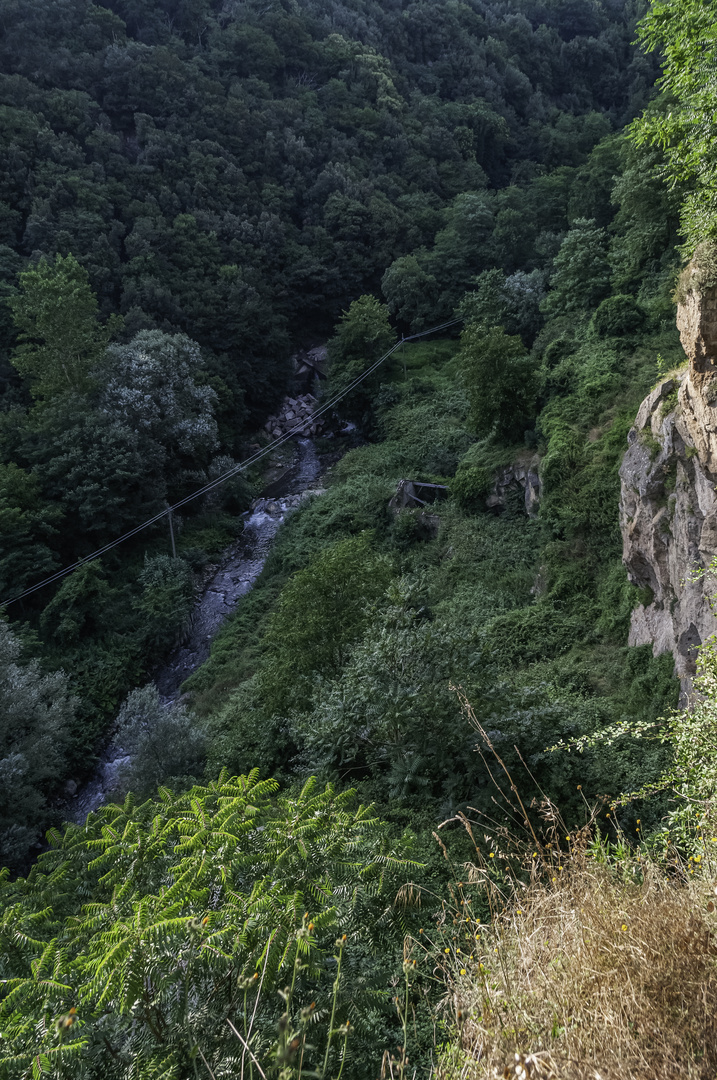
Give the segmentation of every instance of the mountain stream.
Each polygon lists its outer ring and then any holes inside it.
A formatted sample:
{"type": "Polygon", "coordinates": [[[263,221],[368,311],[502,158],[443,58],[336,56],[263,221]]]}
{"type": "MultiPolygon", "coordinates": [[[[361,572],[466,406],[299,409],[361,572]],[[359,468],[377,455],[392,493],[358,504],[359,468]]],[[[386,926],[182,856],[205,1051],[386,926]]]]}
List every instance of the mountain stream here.
{"type": "MultiPolygon", "coordinates": [[[[251,590],[263,568],[279,528],[288,515],[312,494],[319,494],[321,490],[316,486],[321,474],[321,466],[312,439],[300,438],[295,441],[296,450],[293,464],[280,479],[269,485],[247,513],[244,530],[239,538],[225,550],[215,571],[197,600],[190,624],[180,644],[154,674],[154,681],[167,708],[179,696],[182,683],[209,657],[212,641],[241,598],[251,590]]],[[[113,737],[101,757],[95,776],[70,800],[68,819],[79,824],[111,796],[121,769],[128,762],[128,755],[113,737]]]]}

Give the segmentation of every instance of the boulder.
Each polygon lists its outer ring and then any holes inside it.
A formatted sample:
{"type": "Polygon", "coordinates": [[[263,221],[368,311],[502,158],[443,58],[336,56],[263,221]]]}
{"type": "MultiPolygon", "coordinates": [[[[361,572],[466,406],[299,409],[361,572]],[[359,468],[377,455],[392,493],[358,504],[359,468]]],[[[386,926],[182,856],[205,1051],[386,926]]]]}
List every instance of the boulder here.
{"type": "Polygon", "coordinates": [[[520,492],[523,497],[526,513],[531,518],[537,518],[542,491],[542,482],[539,475],[539,459],[536,455],[528,464],[513,464],[498,471],[493,488],[486,500],[486,507],[496,512],[501,512],[506,508],[508,501],[508,496],[511,491],[520,492]]]}
{"type": "Polygon", "coordinates": [[[309,393],[292,398],[286,398],[277,414],[269,418],[265,425],[265,429],[275,438],[291,433],[303,436],[313,435],[324,429],[322,420],[314,421],[313,414],[316,403],[315,397],[309,393]]]}

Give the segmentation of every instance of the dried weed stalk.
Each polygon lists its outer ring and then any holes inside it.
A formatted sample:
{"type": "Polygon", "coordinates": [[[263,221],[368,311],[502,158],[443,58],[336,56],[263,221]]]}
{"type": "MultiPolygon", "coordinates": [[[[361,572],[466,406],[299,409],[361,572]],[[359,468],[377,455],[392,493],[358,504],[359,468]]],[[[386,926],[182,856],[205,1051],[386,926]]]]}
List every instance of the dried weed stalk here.
{"type": "Polygon", "coordinates": [[[513,824],[521,822],[532,852],[520,862],[506,830],[475,837],[484,822],[457,817],[475,841],[476,862],[459,870],[463,880],[453,887],[453,907],[443,909],[430,942],[425,934],[420,942],[446,985],[445,1011],[455,1026],[455,1036],[436,1068],[433,1080],[478,1080],[500,1076],[554,1080],[713,1080],[717,1074],[717,916],[714,897],[717,866],[706,858],[698,875],[669,873],[639,855],[613,866],[596,860],[591,819],[583,830],[569,835],[549,802],[526,809],[510,774],[481,729],[486,750],[504,776],[511,794],[497,799],[512,799],[513,824]],[[488,897],[491,919],[482,923],[476,913],[488,897]]]}

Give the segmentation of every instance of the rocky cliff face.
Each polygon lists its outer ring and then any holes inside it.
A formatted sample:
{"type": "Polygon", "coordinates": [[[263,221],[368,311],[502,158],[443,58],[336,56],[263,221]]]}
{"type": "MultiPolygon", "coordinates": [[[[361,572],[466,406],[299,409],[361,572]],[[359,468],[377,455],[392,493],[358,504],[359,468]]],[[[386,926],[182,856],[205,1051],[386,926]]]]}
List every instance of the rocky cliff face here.
{"type": "Polygon", "coordinates": [[[683,300],[678,307],[678,325],[689,364],[682,376],[663,381],[644,401],[628,438],[629,448],[621,467],[622,489],[620,509],[624,561],[632,583],[650,590],[644,603],[633,612],[630,639],[632,645],[652,644],[656,655],[671,650],[686,691],[695,671],[695,647],[717,631],[717,620],[710,604],[710,596],[717,588],[717,583],[711,575],[695,578],[695,571],[706,568],[717,553],[717,306],[717,287],[699,289],[696,268],[689,268],[684,277],[683,300]]]}

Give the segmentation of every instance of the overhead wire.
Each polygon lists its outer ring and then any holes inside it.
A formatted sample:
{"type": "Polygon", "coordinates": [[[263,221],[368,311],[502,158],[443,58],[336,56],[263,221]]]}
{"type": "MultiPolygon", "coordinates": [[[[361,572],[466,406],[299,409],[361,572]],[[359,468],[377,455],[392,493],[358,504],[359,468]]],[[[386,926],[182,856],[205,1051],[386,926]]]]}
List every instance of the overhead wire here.
{"type": "MultiPolygon", "coordinates": [[[[189,503],[211,492],[256,463],[292,438],[305,430],[308,420],[303,420],[294,427],[196,491],[164,509],[132,529],[70,565],[59,570],[15,596],[0,602],[0,608],[19,601],[59,580],[110,551],[189,503]]],[[[457,318],[416,334],[404,337],[382,356],[374,362],[349,384],[324,403],[311,416],[312,423],[330,410],[372,374],[392,355],[405,344],[457,325],[464,320],[457,318]]]]}

